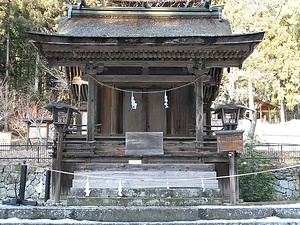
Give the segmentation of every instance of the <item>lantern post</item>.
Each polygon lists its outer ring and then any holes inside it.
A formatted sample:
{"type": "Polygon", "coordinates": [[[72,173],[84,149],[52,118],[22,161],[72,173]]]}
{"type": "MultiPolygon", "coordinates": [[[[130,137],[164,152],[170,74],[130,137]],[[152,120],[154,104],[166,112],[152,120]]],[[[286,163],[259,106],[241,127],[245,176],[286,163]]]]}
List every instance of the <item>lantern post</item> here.
{"type": "Polygon", "coordinates": [[[55,172],[52,177],[53,177],[52,184],[53,184],[54,192],[54,201],[55,203],[59,203],[60,199],[61,187],[61,181],[62,161],[63,143],[63,139],[65,132],[65,131],[70,123],[74,112],[80,114],[80,112],[74,107],[66,104],[62,102],[58,102],[51,104],[44,107],[44,108],[52,113],[53,117],[53,123],[55,127],[55,139],[56,145],[54,146],[53,153],[53,161],[52,168],[55,172]]]}
{"type": "Polygon", "coordinates": [[[230,201],[232,204],[236,204],[239,198],[238,172],[237,165],[237,151],[243,151],[243,136],[244,130],[236,130],[238,125],[239,117],[243,115],[248,108],[243,106],[232,103],[221,105],[215,109],[215,113],[218,114],[221,118],[223,126],[223,130],[219,131],[215,131],[217,136],[217,140],[218,152],[228,152],[229,161],[230,193],[230,201]]]}

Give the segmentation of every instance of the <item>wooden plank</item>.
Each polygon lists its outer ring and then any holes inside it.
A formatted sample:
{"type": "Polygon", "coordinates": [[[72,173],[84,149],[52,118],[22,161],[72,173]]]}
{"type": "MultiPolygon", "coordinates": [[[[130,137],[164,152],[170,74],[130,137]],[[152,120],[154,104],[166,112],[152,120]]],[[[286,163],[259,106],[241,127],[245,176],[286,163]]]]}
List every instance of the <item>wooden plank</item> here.
{"type": "Polygon", "coordinates": [[[193,95],[193,86],[189,86],[184,88],[173,90],[170,94],[170,127],[168,127],[168,129],[172,135],[180,135],[185,136],[189,135],[189,125],[194,123],[193,108],[194,104],[193,95]]]}
{"type": "Polygon", "coordinates": [[[95,146],[80,146],[76,145],[78,146],[71,146],[63,147],[64,151],[66,152],[68,150],[73,150],[74,152],[77,151],[82,150],[95,149],[95,146]]]}
{"type": "Polygon", "coordinates": [[[76,166],[76,170],[101,171],[127,171],[125,170],[132,171],[203,171],[201,172],[208,171],[214,171],[215,169],[215,165],[213,164],[190,164],[186,163],[180,164],[127,164],[119,163],[121,164],[111,163],[91,163],[87,164],[77,164],[76,166]]]}
{"type": "Polygon", "coordinates": [[[143,188],[166,187],[198,187],[213,188],[218,189],[218,181],[214,178],[216,178],[216,172],[203,172],[191,171],[193,172],[185,171],[119,171],[115,171],[113,172],[109,171],[83,172],[75,171],[75,174],[73,182],[73,188],[83,188],[86,183],[87,176],[89,180],[90,188],[115,188],[119,186],[121,181],[122,188],[143,188]]]}
{"type": "Polygon", "coordinates": [[[88,110],[87,115],[88,113],[87,128],[87,140],[90,141],[94,140],[94,124],[96,123],[95,116],[96,114],[97,116],[96,109],[96,84],[94,79],[92,78],[95,77],[91,75],[89,76],[88,77],[88,81],[89,85],[88,92],[88,110]]]}
{"type": "Polygon", "coordinates": [[[141,75],[121,75],[115,74],[117,75],[103,75],[97,76],[97,80],[104,83],[126,83],[124,84],[131,83],[155,83],[160,84],[163,82],[169,84],[185,84],[189,82],[192,82],[197,78],[193,75],[184,75],[186,74],[178,75],[147,75],[149,76],[141,75]]]}
{"type": "Polygon", "coordinates": [[[110,134],[116,134],[118,133],[119,123],[119,91],[112,89],[111,90],[111,106],[110,104],[111,110],[111,117],[110,126],[111,124],[110,134]]]}
{"type": "MultiPolygon", "coordinates": [[[[145,116],[146,111],[145,110],[146,104],[144,101],[143,94],[134,94],[134,98],[137,104],[137,108],[135,109],[131,109],[131,95],[133,95],[129,92],[125,92],[127,93],[124,93],[123,104],[123,127],[124,133],[127,132],[145,132],[146,130],[146,114],[145,116]]],[[[138,91],[142,91],[140,90],[135,90],[138,91]]]]}
{"type": "MultiPolygon", "coordinates": [[[[198,142],[202,142],[203,140],[203,124],[204,126],[203,119],[203,103],[204,105],[203,98],[203,78],[200,77],[196,82],[196,121],[196,141],[198,142]]],[[[199,74],[197,75],[202,76],[202,74],[199,74]]]]}
{"type": "Polygon", "coordinates": [[[164,93],[158,93],[154,94],[151,94],[147,95],[147,132],[162,132],[166,135],[167,129],[167,110],[164,105],[164,93]]]}
{"type": "Polygon", "coordinates": [[[101,102],[101,110],[100,114],[101,120],[101,135],[108,135],[115,134],[117,133],[118,121],[118,105],[119,101],[118,96],[118,91],[115,90],[111,88],[101,87],[101,102]]]}
{"type": "Polygon", "coordinates": [[[74,158],[74,156],[77,157],[91,157],[95,156],[95,153],[93,152],[85,151],[81,152],[75,151],[71,151],[73,152],[63,152],[63,154],[61,154],[65,157],[69,157],[74,158]]]}
{"type": "MultiPolygon", "coordinates": [[[[218,181],[214,180],[207,182],[202,183],[201,179],[197,180],[192,180],[188,182],[185,180],[171,180],[167,181],[167,179],[164,181],[157,181],[148,179],[150,180],[146,181],[148,180],[125,180],[122,184],[122,188],[169,188],[201,188],[203,187],[207,189],[218,189],[218,181]]],[[[93,180],[89,182],[90,188],[117,188],[119,185],[119,180],[101,180],[97,181],[93,180]]],[[[86,180],[73,180],[73,188],[84,188],[86,184],[86,180]]]]}
{"type": "Polygon", "coordinates": [[[163,132],[126,132],[126,144],[125,155],[163,155],[163,132]]]}

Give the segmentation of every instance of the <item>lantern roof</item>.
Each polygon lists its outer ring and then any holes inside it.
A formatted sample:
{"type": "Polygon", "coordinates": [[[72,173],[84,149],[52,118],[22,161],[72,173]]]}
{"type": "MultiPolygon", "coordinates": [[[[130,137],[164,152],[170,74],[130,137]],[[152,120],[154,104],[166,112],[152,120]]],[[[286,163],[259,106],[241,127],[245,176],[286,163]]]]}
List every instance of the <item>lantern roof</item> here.
{"type": "Polygon", "coordinates": [[[245,106],[236,104],[234,103],[227,103],[229,104],[224,104],[220,105],[215,108],[215,113],[217,114],[221,113],[222,110],[225,110],[226,114],[227,113],[231,112],[237,109],[240,109],[240,114],[244,114],[246,110],[251,110],[251,109],[245,106]]]}
{"type": "Polygon", "coordinates": [[[74,112],[80,114],[81,114],[79,110],[75,107],[64,103],[60,101],[59,102],[53,103],[43,107],[45,108],[45,109],[51,112],[53,112],[55,110],[65,112],[65,113],[69,111],[74,112]]]}

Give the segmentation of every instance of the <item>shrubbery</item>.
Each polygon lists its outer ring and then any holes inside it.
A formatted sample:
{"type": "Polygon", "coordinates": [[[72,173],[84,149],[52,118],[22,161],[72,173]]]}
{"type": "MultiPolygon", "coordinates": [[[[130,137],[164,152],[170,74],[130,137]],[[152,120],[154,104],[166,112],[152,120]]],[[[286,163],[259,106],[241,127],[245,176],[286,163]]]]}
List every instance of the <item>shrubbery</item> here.
{"type": "Polygon", "coordinates": [[[244,176],[239,177],[240,197],[242,199],[245,201],[250,202],[268,201],[274,199],[274,195],[275,189],[273,183],[274,175],[270,173],[258,173],[264,171],[270,169],[272,165],[270,160],[263,157],[262,153],[255,150],[255,146],[246,142],[245,147],[245,152],[240,157],[238,161],[238,169],[240,174],[256,173],[257,174],[244,176]]]}

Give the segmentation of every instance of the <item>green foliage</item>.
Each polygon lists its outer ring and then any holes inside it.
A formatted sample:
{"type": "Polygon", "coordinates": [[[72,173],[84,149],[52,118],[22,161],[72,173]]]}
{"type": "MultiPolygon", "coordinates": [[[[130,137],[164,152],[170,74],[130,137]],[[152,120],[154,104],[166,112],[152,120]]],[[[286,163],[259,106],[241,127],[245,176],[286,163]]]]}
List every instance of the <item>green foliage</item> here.
{"type": "Polygon", "coordinates": [[[234,33],[241,33],[265,31],[265,36],[263,42],[256,47],[253,53],[245,62],[242,70],[233,70],[229,75],[233,81],[234,85],[230,84],[224,88],[231,90],[227,91],[233,96],[235,101],[244,101],[248,97],[247,90],[249,80],[253,85],[255,96],[264,101],[269,101],[278,105],[283,105],[286,110],[286,115],[290,115],[293,118],[292,112],[297,104],[300,87],[300,65],[299,61],[300,57],[300,5],[297,1],[291,0],[278,1],[268,0],[261,1],[245,0],[224,0],[225,5],[224,16],[230,21],[234,33]]]}
{"type": "Polygon", "coordinates": [[[262,158],[262,153],[255,150],[251,140],[245,144],[246,153],[242,154],[238,161],[238,166],[239,174],[257,173],[253,175],[248,175],[239,177],[240,198],[247,202],[255,202],[273,200],[275,190],[273,184],[274,176],[270,173],[258,173],[260,172],[269,169],[270,160],[262,158]]]}
{"type": "Polygon", "coordinates": [[[10,130],[15,132],[22,133],[22,118],[31,116],[34,117],[41,116],[41,112],[37,110],[43,106],[45,102],[48,102],[53,95],[47,84],[50,75],[36,65],[37,52],[29,42],[27,38],[27,31],[32,31],[49,33],[56,31],[59,19],[65,14],[67,5],[65,0],[4,0],[0,2],[0,97],[0,127],[4,117],[8,121],[10,130]],[[40,93],[33,91],[36,79],[39,81],[40,93]],[[6,58],[8,54],[9,60],[8,70],[6,68],[6,58]],[[40,106],[38,107],[31,107],[31,104],[40,106]],[[6,72],[8,71],[8,80],[6,78],[6,72]],[[2,86],[5,84],[8,91],[2,86]]]}
{"type": "Polygon", "coordinates": [[[0,32],[3,36],[3,43],[0,47],[0,59],[1,71],[0,78],[2,79],[5,74],[6,50],[7,45],[6,44],[7,39],[9,39],[9,59],[10,63],[9,70],[9,83],[18,91],[25,91],[31,89],[26,87],[32,87],[34,82],[36,51],[26,37],[26,31],[33,31],[52,32],[56,30],[59,18],[65,13],[66,6],[61,0],[26,0],[28,1],[20,0],[16,0],[12,1],[4,1],[0,9],[0,32]]]}

